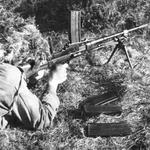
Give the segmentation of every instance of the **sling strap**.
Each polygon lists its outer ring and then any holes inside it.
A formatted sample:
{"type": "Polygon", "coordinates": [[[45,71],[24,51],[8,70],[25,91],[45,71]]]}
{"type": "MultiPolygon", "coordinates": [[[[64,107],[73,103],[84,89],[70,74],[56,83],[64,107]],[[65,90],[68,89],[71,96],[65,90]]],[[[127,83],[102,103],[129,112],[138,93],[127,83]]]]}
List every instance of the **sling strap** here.
{"type": "Polygon", "coordinates": [[[19,93],[19,90],[21,86],[23,74],[23,70],[19,68],[18,68],[20,71],[21,72],[19,84],[17,89],[13,97],[13,101],[7,114],[9,114],[12,110],[14,104],[17,98],[15,100],[15,97],[18,97],[19,93]]]}

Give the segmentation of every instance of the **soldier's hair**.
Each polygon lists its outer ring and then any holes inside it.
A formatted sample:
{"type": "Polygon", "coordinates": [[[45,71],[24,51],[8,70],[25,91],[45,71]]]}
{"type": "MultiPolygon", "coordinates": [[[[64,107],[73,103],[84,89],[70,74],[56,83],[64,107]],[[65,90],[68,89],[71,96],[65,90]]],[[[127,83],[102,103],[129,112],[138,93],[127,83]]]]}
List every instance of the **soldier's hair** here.
{"type": "Polygon", "coordinates": [[[49,73],[49,77],[47,78],[51,79],[52,78],[55,71],[56,71],[57,67],[59,64],[53,64],[50,68],[49,73]]]}

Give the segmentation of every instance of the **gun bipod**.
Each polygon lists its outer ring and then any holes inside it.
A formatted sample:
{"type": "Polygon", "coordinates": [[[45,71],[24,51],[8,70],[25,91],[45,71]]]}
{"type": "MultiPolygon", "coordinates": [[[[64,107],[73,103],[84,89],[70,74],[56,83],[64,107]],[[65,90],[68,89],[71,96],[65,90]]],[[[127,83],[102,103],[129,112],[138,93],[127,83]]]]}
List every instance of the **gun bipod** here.
{"type": "Polygon", "coordinates": [[[129,55],[124,44],[121,40],[122,39],[117,38],[117,41],[118,43],[115,47],[108,60],[106,63],[109,63],[113,56],[117,50],[122,50],[125,54],[128,62],[131,69],[133,69],[133,67],[130,60],[129,55]]]}

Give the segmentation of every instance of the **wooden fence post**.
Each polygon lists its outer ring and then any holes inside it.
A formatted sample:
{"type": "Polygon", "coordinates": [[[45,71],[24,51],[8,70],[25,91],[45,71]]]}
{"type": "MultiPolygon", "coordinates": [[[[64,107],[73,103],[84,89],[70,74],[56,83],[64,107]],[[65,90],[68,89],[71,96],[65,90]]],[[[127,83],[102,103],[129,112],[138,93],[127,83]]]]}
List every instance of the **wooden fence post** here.
{"type": "Polygon", "coordinates": [[[71,11],[70,14],[69,19],[70,23],[69,28],[69,39],[71,43],[80,42],[81,38],[81,11],[71,11]]]}

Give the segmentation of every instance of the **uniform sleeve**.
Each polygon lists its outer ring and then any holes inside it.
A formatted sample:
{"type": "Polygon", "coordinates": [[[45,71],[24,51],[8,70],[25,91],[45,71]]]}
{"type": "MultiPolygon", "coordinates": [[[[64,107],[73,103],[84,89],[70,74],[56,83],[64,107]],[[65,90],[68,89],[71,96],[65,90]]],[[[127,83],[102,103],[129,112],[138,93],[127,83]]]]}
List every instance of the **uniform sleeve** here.
{"type": "MultiPolygon", "coordinates": [[[[23,127],[23,128],[32,129],[42,129],[50,126],[57,112],[60,103],[58,98],[56,94],[54,93],[49,93],[42,101],[27,88],[27,84],[23,75],[22,80],[21,77],[21,71],[16,67],[8,64],[0,64],[0,85],[1,83],[0,92],[0,117],[5,116],[4,117],[4,119],[8,119],[8,113],[11,107],[11,110],[9,114],[11,119],[9,120],[9,124],[12,125],[16,123],[16,119],[23,127]],[[19,90],[18,94],[14,97],[15,93],[19,88],[19,90]],[[21,84],[20,83],[20,78],[21,80],[21,84]]],[[[0,118],[0,124],[4,123],[4,121],[0,118]]]]}
{"type": "Polygon", "coordinates": [[[60,104],[59,99],[56,94],[49,94],[41,101],[39,100],[37,96],[32,93],[27,87],[25,81],[23,81],[19,91],[19,95],[17,98],[15,104],[14,102],[13,112],[15,115],[17,117],[24,127],[24,128],[33,129],[42,129],[51,126],[53,120],[57,112],[59,105],[60,104]]]}
{"type": "Polygon", "coordinates": [[[52,123],[54,118],[55,118],[57,112],[60,104],[59,98],[55,95],[51,94],[47,94],[49,95],[46,95],[42,101],[41,106],[41,113],[40,120],[38,126],[39,129],[44,128],[51,126],[52,123]]]}
{"type": "Polygon", "coordinates": [[[58,110],[58,108],[60,104],[59,98],[55,95],[51,94],[49,94],[45,96],[42,102],[43,105],[48,107],[48,108],[50,111],[52,115],[52,118],[53,120],[58,110]]]}

